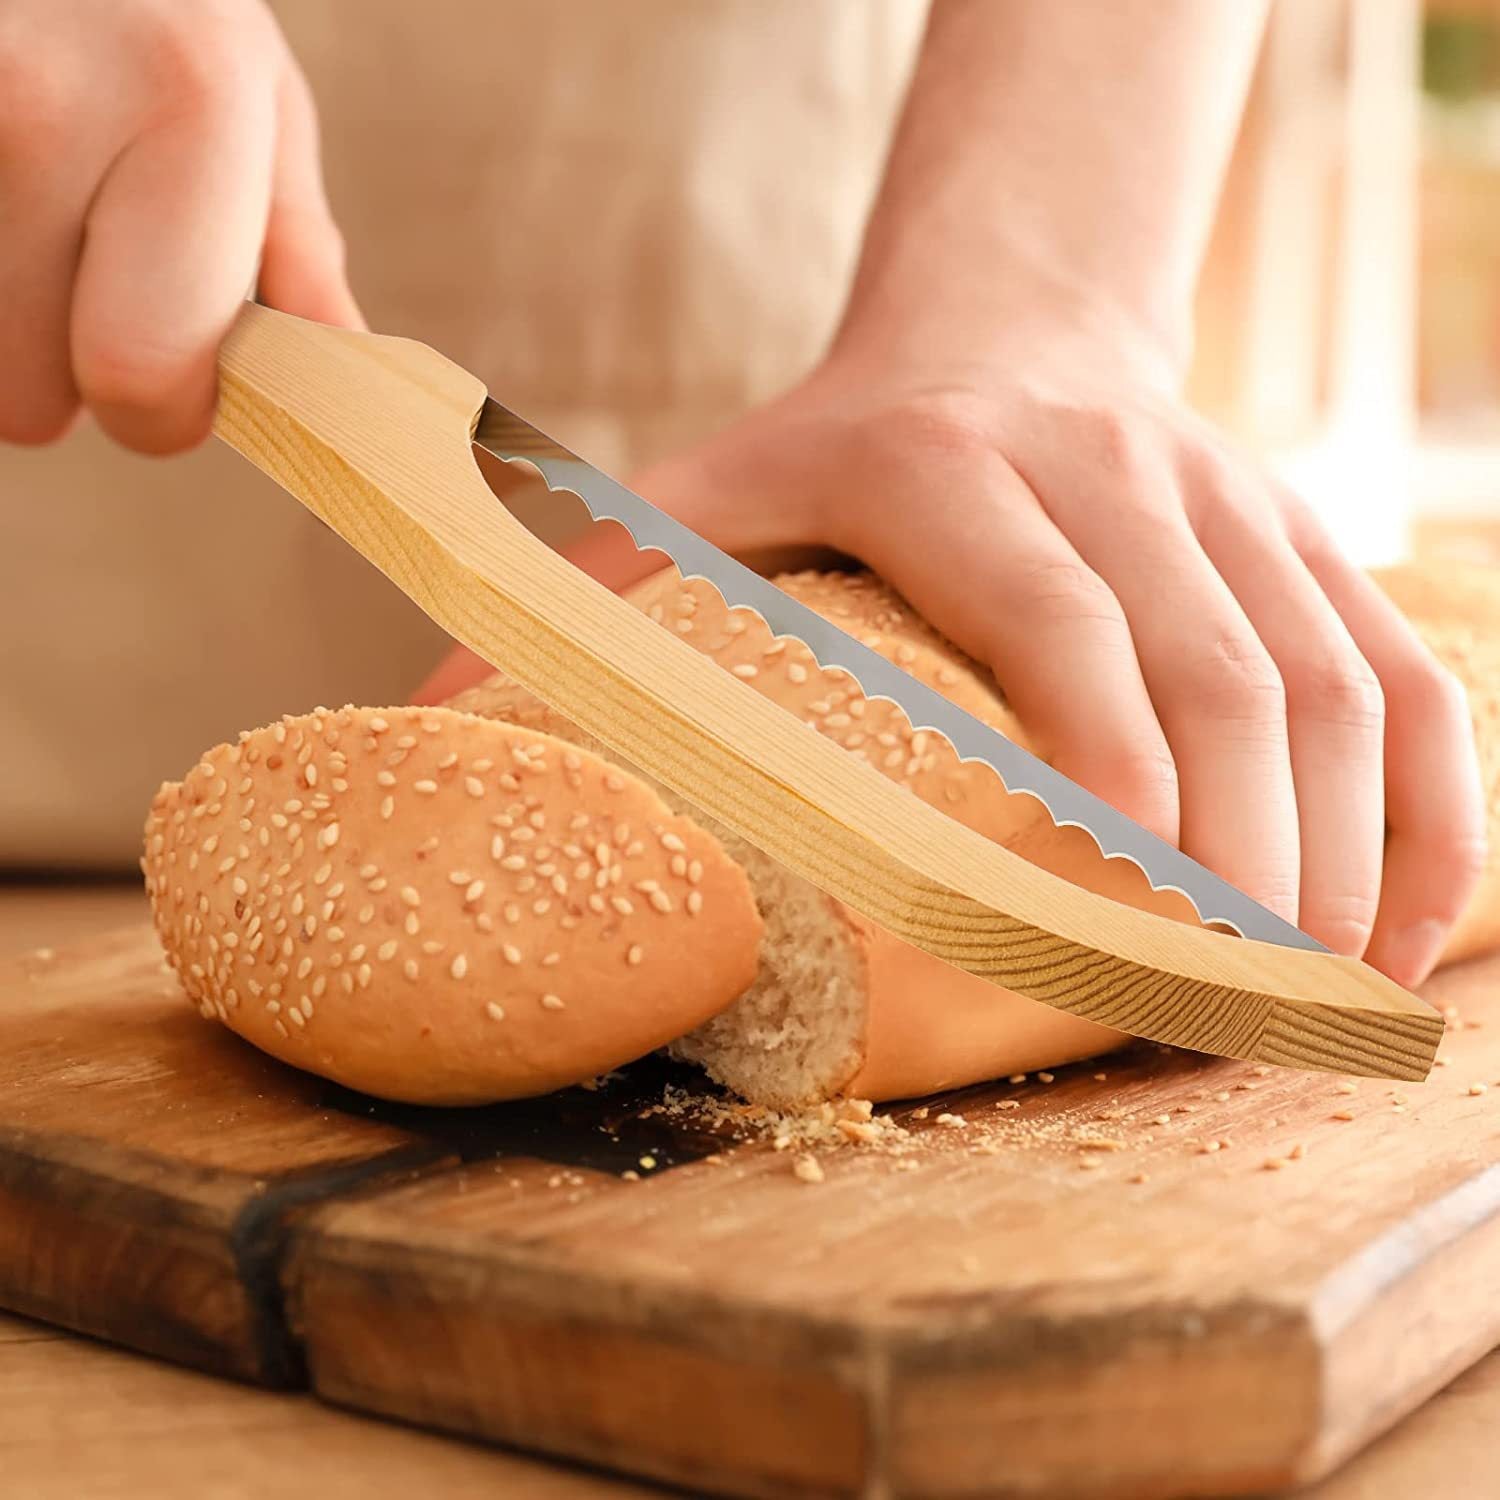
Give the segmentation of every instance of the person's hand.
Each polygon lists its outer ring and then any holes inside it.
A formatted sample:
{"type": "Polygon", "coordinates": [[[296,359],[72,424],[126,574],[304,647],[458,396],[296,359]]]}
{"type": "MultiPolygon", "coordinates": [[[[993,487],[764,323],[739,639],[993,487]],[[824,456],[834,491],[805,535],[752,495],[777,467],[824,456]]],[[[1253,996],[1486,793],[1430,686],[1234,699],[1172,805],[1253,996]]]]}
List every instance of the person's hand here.
{"type": "MultiPolygon", "coordinates": [[[[1222,439],[1167,394],[1155,368],[1122,360],[1118,347],[1058,325],[1013,329],[993,363],[919,377],[837,355],[800,387],[693,450],[636,477],[638,490],[729,551],[825,542],[870,564],[946,635],[989,665],[1030,731],[1057,767],[1339,952],[1364,956],[1405,984],[1423,977],[1472,891],[1483,859],[1482,797],[1465,694],[1370,580],[1341,557],[1304,503],[1230,452],[1222,439]]],[[[589,570],[615,585],[656,563],[594,537],[589,570]]],[[[488,670],[463,653],[448,661],[423,696],[451,692],[488,670]]]]}
{"type": "Polygon", "coordinates": [[[330,323],[357,324],[360,316],[345,281],[342,243],[323,194],[314,108],[306,84],[261,0],[6,0],[0,17],[0,440],[41,444],[63,435],[82,406],[116,439],[143,452],[166,453],[190,446],[206,436],[214,409],[216,350],[260,268],[260,294],[277,308],[330,323]]]}

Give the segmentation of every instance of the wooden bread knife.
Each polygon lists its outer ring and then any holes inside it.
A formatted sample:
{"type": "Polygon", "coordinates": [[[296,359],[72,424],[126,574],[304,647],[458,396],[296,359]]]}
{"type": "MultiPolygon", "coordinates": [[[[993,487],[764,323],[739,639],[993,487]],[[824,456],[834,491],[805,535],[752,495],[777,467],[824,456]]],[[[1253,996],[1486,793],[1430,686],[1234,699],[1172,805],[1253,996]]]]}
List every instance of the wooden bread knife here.
{"type": "Polygon", "coordinates": [[[1427,1076],[1445,1025],[1436,1011],[1361,961],[1335,954],[947,700],[488,398],[481,381],[418,342],[329,328],[248,303],[222,349],[216,433],[306,505],[450,633],[582,727],[797,873],[910,943],[1003,987],[1102,1024],[1181,1047],[1293,1067],[1413,1080],[1427,1076]],[[777,635],[801,638],[822,665],[847,671],[869,696],[893,699],[916,728],[944,735],[963,759],[987,762],[1010,792],[1037,796],[1058,823],[1085,828],[1106,856],[1132,859],[1155,887],[1180,890],[1216,932],[1124,906],[1052,875],[928,806],[666,631],[542,543],[501,503],[475,463],[474,443],[581,499],[595,518],[622,522],[640,547],[662,550],[686,576],[706,578],[731,606],[757,611],[777,635]]]}

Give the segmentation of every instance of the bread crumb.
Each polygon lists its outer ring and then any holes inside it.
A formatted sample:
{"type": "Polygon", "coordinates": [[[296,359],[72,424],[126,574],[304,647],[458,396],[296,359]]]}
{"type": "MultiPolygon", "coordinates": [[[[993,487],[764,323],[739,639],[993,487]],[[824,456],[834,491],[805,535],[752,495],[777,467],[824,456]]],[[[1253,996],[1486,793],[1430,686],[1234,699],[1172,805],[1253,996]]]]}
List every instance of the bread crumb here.
{"type": "Polygon", "coordinates": [[[815,1157],[810,1154],[801,1154],[793,1162],[793,1172],[796,1178],[802,1182],[814,1184],[825,1182],[825,1172],[815,1157]]]}
{"type": "Polygon", "coordinates": [[[1358,1093],[1358,1086],[1352,1082],[1344,1082],[1337,1085],[1335,1090],[1336,1094],[1352,1096],[1358,1093]]]}
{"type": "Polygon", "coordinates": [[[1488,1085],[1484,1083],[1480,1082],[1469,1085],[1468,1092],[1470,1096],[1476,1097],[1485,1094],[1488,1090],[1488,1085]]]}
{"type": "Polygon", "coordinates": [[[1286,1159],[1277,1157],[1271,1157],[1262,1162],[1262,1170],[1269,1171],[1278,1171],[1282,1170],[1286,1167],[1287,1163],[1286,1159]]]}
{"type": "Polygon", "coordinates": [[[935,1123],[940,1126],[958,1129],[966,1129],[968,1123],[964,1115],[948,1112],[944,1112],[937,1116],[935,1123]]]}
{"type": "Polygon", "coordinates": [[[1346,1110],[1335,1111],[1331,1117],[1333,1120],[1341,1122],[1348,1122],[1352,1121],[1356,1118],[1353,1112],[1346,1110]]]}
{"type": "Polygon", "coordinates": [[[1132,1185],[1142,1185],[1149,1181],[1149,1174],[1143,1171],[1139,1171],[1132,1174],[1127,1178],[1127,1182],[1132,1185]]]}
{"type": "Polygon", "coordinates": [[[1045,1085],[1054,1083],[1056,1075],[1050,1072],[1041,1071],[1036,1074],[1038,1080],[1045,1085]]]}

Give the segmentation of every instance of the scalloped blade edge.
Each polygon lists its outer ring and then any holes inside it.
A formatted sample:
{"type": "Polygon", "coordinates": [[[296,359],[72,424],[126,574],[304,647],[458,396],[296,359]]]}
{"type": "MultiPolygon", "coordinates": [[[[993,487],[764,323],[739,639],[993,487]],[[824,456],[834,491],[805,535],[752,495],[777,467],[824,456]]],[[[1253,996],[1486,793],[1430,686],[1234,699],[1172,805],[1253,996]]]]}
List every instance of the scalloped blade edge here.
{"type": "Polygon", "coordinates": [[[1225,925],[1246,938],[1314,951],[1327,951],[1324,946],[1226,881],[886,659],[586,461],[556,443],[490,397],[481,412],[473,441],[504,463],[524,462],[536,470],[550,489],[575,494],[596,521],[613,521],[626,528],[638,548],[662,552],[686,578],[701,579],[716,589],[729,607],[751,611],[778,637],[792,637],[807,645],[820,665],[849,673],[868,697],[889,700],[904,712],[913,728],[942,735],[962,761],[985,763],[999,778],[1008,793],[1030,795],[1041,803],[1056,825],[1079,828],[1092,838],[1105,858],[1124,858],[1139,868],[1154,889],[1177,891],[1191,903],[1203,922],[1225,925]]]}

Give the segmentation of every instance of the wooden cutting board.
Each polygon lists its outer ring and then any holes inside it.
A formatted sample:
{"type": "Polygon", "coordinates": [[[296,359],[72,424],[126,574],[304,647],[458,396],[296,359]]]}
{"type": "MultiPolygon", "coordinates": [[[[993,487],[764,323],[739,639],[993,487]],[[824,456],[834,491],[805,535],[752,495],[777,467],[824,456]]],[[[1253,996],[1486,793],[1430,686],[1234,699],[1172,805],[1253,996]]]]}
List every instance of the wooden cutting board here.
{"type": "Polygon", "coordinates": [[[1428,997],[1456,1010],[1439,1069],[1425,1086],[1354,1085],[1144,1047],[1040,1081],[978,1089],[895,1113],[913,1132],[900,1154],[853,1146],[818,1153],[825,1181],[806,1183],[766,1140],[731,1146],[701,1125],[640,1113],[676,1073],[645,1063],[602,1090],[496,1109],[444,1112],[386,1107],[279,1067],[196,1015],[175,993],[148,931],[136,929],[0,971],[0,1304],[225,1374],[312,1388],[332,1401],[723,1493],[774,1496],[1163,1496],[1258,1494],[1329,1470],[1500,1339],[1500,959],[1441,974],[1428,997]]]}

